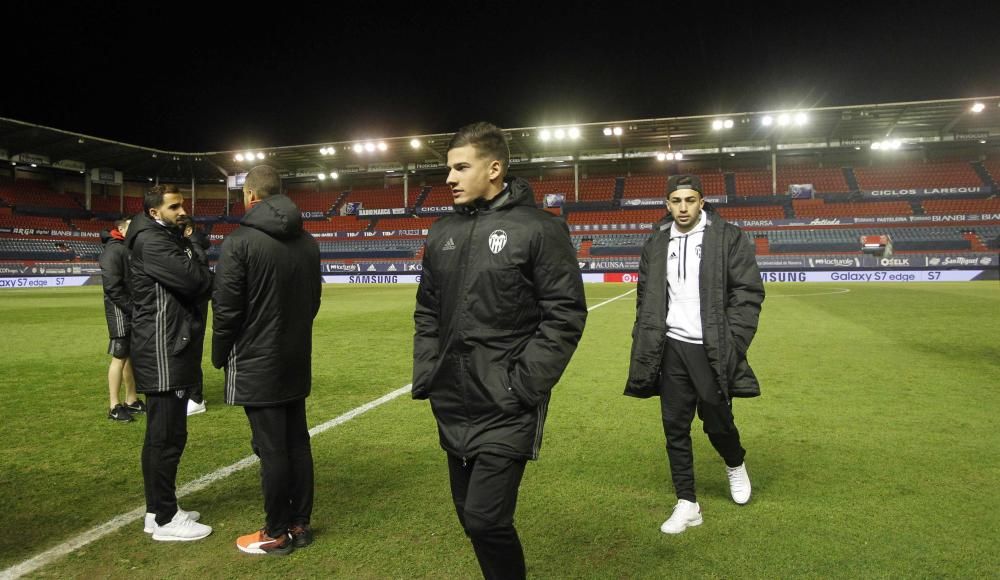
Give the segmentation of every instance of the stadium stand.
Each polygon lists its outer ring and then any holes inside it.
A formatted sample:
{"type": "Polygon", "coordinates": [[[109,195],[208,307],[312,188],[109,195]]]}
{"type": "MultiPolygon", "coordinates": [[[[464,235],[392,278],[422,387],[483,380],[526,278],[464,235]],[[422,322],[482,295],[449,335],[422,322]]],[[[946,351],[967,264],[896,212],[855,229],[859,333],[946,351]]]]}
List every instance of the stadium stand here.
{"type": "MultiPolygon", "coordinates": [[[[391,188],[367,189],[353,189],[346,199],[346,203],[361,202],[364,209],[373,209],[400,208],[405,207],[403,199],[403,187],[393,187],[391,188]]],[[[411,194],[416,196],[416,190],[411,194]]]]}
{"type": "Polygon", "coordinates": [[[945,162],[929,162],[925,164],[901,164],[885,166],[857,167],[854,170],[862,190],[882,190],[920,188],[978,187],[984,184],[968,162],[960,161],[947,161],[945,162]]]}

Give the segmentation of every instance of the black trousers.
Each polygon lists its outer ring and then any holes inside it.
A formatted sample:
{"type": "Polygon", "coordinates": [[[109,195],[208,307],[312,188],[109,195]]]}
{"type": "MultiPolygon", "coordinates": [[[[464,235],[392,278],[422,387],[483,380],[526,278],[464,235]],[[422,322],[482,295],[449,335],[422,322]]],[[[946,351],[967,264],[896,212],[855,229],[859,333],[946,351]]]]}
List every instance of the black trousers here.
{"type": "Polygon", "coordinates": [[[745,451],[741,445],[739,432],[735,425],[731,405],[719,388],[714,371],[710,365],[703,345],[688,343],[668,338],[661,362],[660,394],[661,412],[672,479],[677,498],[696,502],[692,446],[690,432],[695,410],[703,423],[703,428],[713,446],[729,467],[737,467],[743,463],[745,451]]]}
{"type": "Polygon", "coordinates": [[[310,524],[314,495],[314,468],[305,410],[305,400],[301,399],[281,406],[256,407],[244,407],[251,428],[253,452],[261,459],[261,479],[266,517],[265,526],[268,535],[275,538],[286,532],[294,524],[310,524]]]}
{"type": "Polygon", "coordinates": [[[501,579],[525,579],[526,571],[523,550],[513,522],[519,486],[525,469],[526,460],[517,460],[490,454],[481,454],[465,461],[449,454],[448,463],[452,496],[459,519],[467,536],[471,541],[484,577],[488,580],[501,579]]]}
{"type": "Polygon", "coordinates": [[[156,514],[156,524],[161,525],[168,523],[177,512],[176,477],[179,462],[187,441],[187,394],[183,390],[163,393],[146,393],[147,416],[145,436],[141,459],[147,512],[156,514]]]}

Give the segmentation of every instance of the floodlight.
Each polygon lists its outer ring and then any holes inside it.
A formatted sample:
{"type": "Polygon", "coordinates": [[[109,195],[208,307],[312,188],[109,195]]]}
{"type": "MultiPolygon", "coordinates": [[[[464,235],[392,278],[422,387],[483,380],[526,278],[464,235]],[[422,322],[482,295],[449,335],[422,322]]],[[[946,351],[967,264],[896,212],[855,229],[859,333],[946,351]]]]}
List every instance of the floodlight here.
{"type": "Polygon", "coordinates": [[[623,133],[623,131],[621,127],[615,127],[613,130],[614,135],[617,136],[621,136],[623,133]]]}
{"type": "Polygon", "coordinates": [[[772,126],[774,119],[769,115],[765,115],[767,116],[762,117],[761,122],[762,126],[768,127],[767,126],[772,126]]]}
{"type": "Polygon", "coordinates": [[[387,143],[383,142],[379,142],[377,145],[378,150],[383,152],[388,150],[387,143]]]}
{"type": "Polygon", "coordinates": [[[659,153],[656,155],[656,159],[661,162],[665,161],[667,157],[666,156],[664,153],[659,153]]]}
{"type": "Polygon", "coordinates": [[[241,154],[236,154],[235,156],[235,160],[239,162],[241,162],[244,160],[244,156],[241,154]]]}
{"type": "Polygon", "coordinates": [[[411,139],[410,144],[411,148],[415,149],[419,149],[421,145],[421,142],[417,139],[413,138],[415,139],[411,139]]]}
{"type": "Polygon", "coordinates": [[[725,129],[730,129],[734,126],[734,122],[730,119],[727,119],[724,121],[724,125],[723,125],[725,129]]]}
{"type": "Polygon", "coordinates": [[[539,139],[543,141],[547,141],[551,138],[551,134],[550,130],[546,129],[544,129],[540,131],[539,135],[539,139]]]}
{"type": "Polygon", "coordinates": [[[974,113],[978,113],[982,112],[985,108],[985,104],[978,102],[971,107],[971,111],[974,113]]]}
{"type": "Polygon", "coordinates": [[[603,134],[606,136],[610,136],[614,133],[613,132],[612,128],[608,127],[607,127],[603,129],[603,134]]]}
{"type": "Polygon", "coordinates": [[[575,127],[568,129],[568,134],[569,138],[574,139],[579,139],[580,137],[580,132],[579,128],[575,127]]]}
{"type": "Polygon", "coordinates": [[[805,112],[800,112],[795,115],[795,123],[797,126],[801,126],[805,125],[808,121],[808,117],[805,112]]]}
{"type": "Polygon", "coordinates": [[[781,114],[778,118],[778,122],[779,126],[787,126],[791,122],[791,118],[790,115],[786,114],[781,114]]]}
{"type": "Polygon", "coordinates": [[[264,160],[265,158],[265,154],[262,152],[258,152],[256,155],[257,159],[260,160],[264,160]]]}
{"type": "Polygon", "coordinates": [[[712,129],[717,131],[722,129],[724,125],[722,120],[714,120],[712,124],[712,129]]]}
{"type": "Polygon", "coordinates": [[[326,179],[326,175],[323,173],[319,173],[317,176],[317,178],[321,181],[325,180],[326,179]]]}
{"type": "Polygon", "coordinates": [[[370,152],[368,153],[374,152],[376,148],[374,143],[369,142],[364,145],[364,147],[365,151],[370,152]]]}
{"type": "Polygon", "coordinates": [[[357,153],[362,153],[364,149],[363,145],[359,143],[353,146],[353,150],[357,153]]]}

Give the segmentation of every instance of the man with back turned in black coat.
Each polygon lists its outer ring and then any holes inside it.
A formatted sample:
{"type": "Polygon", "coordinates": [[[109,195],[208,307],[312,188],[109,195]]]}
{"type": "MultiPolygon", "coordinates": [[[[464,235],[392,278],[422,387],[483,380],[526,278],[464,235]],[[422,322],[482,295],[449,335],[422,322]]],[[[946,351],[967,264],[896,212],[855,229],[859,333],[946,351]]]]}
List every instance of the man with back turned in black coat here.
{"type": "Polygon", "coordinates": [[[238,228],[225,239],[216,269],[216,281],[213,293],[213,333],[212,364],[217,368],[225,367],[225,399],[228,404],[243,406],[251,427],[253,451],[260,459],[266,521],[261,530],[237,538],[237,547],[245,553],[282,555],[312,543],[310,521],[313,504],[313,463],[304,402],[311,389],[312,325],[320,306],[321,280],[318,244],[302,227],[301,210],[282,192],[280,176],[272,166],[256,166],[247,174],[243,191],[247,212],[238,228]]]}

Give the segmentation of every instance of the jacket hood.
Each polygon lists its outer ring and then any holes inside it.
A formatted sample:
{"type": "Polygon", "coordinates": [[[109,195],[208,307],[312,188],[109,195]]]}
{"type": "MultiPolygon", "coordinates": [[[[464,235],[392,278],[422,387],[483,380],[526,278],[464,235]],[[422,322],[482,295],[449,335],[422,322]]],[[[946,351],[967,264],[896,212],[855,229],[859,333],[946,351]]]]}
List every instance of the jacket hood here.
{"type": "Polygon", "coordinates": [[[240,222],[243,225],[257,229],[275,238],[282,239],[288,239],[297,237],[303,233],[301,211],[291,199],[284,195],[279,194],[268,197],[255,204],[246,214],[240,222]]]}
{"type": "Polygon", "coordinates": [[[507,181],[507,187],[491,200],[477,200],[470,204],[454,206],[456,213],[471,214],[481,211],[502,211],[518,206],[536,207],[534,193],[529,183],[522,178],[514,177],[507,181]]]}
{"type": "Polygon", "coordinates": [[[100,232],[100,239],[102,244],[106,244],[110,241],[116,238],[112,237],[109,230],[104,231],[100,232]]]}

